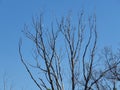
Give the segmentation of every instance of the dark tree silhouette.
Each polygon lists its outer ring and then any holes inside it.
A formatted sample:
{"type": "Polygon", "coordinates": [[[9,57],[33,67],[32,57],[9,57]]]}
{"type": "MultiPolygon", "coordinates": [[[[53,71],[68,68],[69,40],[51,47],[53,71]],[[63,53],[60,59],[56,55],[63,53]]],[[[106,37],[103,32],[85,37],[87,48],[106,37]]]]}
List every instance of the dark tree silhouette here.
{"type": "Polygon", "coordinates": [[[106,81],[110,82],[110,80],[107,75],[110,74],[116,76],[112,78],[116,78],[119,79],[118,73],[116,72],[116,68],[119,64],[119,62],[113,63],[107,63],[108,67],[105,66],[106,64],[102,67],[98,64],[106,60],[105,59],[99,60],[97,54],[96,50],[97,44],[97,39],[98,37],[96,27],[96,15],[89,17],[87,21],[86,18],[83,12],[81,12],[77,20],[77,23],[72,21],[72,19],[70,15],[66,17],[64,17],[60,20],[56,20],[56,24],[51,23],[51,27],[50,28],[46,28],[42,26],[43,24],[43,15],[40,15],[40,18],[36,20],[37,19],[33,19],[33,31],[29,30],[28,29],[26,25],[24,28],[24,33],[28,39],[29,38],[34,43],[35,47],[35,52],[36,58],[34,58],[36,63],[36,65],[30,64],[31,63],[26,63],[25,59],[23,57],[21,49],[22,44],[22,40],[20,40],[19,47],[19,54],[22,62],[25,67],[31,78],[40,90],[92,90],[110,90],[110,86],[106,84],[106,81]],[[34,74],[33,70],[30,68],[37,69],[40,74],[38,75],[34,74]],[[67,84],[65,80],[69,81],[68,82],[67,84]],[[69,86],[71,87],[66,87],[69,86]]]}

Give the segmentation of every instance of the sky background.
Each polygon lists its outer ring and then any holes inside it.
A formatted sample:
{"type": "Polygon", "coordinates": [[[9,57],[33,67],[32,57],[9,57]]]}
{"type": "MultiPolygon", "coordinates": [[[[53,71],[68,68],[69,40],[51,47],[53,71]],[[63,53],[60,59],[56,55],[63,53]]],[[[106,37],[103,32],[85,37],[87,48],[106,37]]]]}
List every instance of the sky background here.
{"type": "Polygon", "coordinates": [[[102,48],[105,46],[111,46],[115,48],[119,47],[120,43],[120,39],[119,41],[120,35],[120,0],[0,0],[0,90],[1,90],[3,86],[3,82],[2,82],[4,74],[6,77],[8,82],[8,86],[13,85],[13,89],[17,90],[21,90],[22,88],[25,90],[35,90],[36,86],[30,78],[24,67],[20,61],[20,60],[18,52],[18,46],[19,38],[22,37],[23,41],[24,52],[24,56],[27,58],[30,56],[26,56],[31,53],[32,49],[33,48],[29,49],[29,48],[34,45],[28,45],[30,44],[29,40],[25,39],[25,38],[22,32],[24,24],[28,24],[31,25],[32,23],[32,17],[37,16],[42,12],[44,13],[46,21],[52,21],[54,17],[55,16],[59,18],[60,17],[66,15],[71,11],[73,16],[78,14],[82,9],[83,8],[85,12],[86,12],[88,16],[93,15],[91,14],[96,13],[97,21],[98,40],[98,48],[102,48]]]}

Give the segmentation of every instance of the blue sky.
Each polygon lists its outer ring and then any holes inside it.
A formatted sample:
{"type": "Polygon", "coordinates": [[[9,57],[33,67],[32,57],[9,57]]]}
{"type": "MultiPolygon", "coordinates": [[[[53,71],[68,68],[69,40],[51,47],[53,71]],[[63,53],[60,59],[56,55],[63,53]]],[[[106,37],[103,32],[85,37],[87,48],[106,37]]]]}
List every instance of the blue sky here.
{"type": "MultiPolygon", "coordinates": [[[[22,30],[25,23],[30,24],[32,23],[32,17],[40,14],[40,12],[44,12],[46,21],[52,21],[54,17],[54,16],[59,17],[66,15],[67,15],[68,12],[72,11],[72,16],[76,15],[77,17],[77,14],[83,7],[88,16],[94,13],[95,11],[97,18],[97,28],[99,39],[98,44],[98,48],[101,48],[105,46],[111,46],[115,48],[120,45],[120,40],[119,42],[120,34],[120,0],[0,0],[0,87],[2,87],[2,81],[1,81],[4,74],[5,73],[9,83],[13,84],[13,87],[17,90],[21,90],[22,87],[25,90],[31,90],[35,89],[35,86],[31,79],[30,79],[28,74],[22,64],[21,64],[18,52],[18,42],[20,37],[25,38],[21,31],[22,30]]],[[[24,46],[26,50],[30,50],[25,52],[24,52],[26,56],[27,54],[25,53],[30,53],[29,51],[31,51],[33,50],[28,48],[33,45],[27,45],[30,44],[28,39],[24,39],[23,41],[24,43],[23,47],[24,46]]]]}

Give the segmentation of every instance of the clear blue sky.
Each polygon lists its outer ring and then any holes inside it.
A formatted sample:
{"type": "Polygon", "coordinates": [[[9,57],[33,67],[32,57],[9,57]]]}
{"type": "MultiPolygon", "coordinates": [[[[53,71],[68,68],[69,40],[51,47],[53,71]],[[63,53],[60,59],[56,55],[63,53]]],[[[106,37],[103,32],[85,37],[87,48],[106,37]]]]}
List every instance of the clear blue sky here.
{"type": "MultiPolygon", "coordinates": [[[[5,72],[8,80],[8,86],[10,82],[13,86],[15,90],[21,90],[22,87],[25,90],[35,90],[35,86],[32,80],[30,79],[28,74],[22,64],[21,64],[18,52],[18,42],[20,37],[25,38],[21,32],[25,23],[30,24],[32,23],[32,17],[40,14],[40,12],[44,12],[46,21],[52,20],[53,16],[51,19],[49,18],[54,15],[58,17],[65,15],[70,11],[72,11],[72,14],[77,16],[77,14],[83,7],[88,14],[88,16],[94,13],[95,12],[97,16],[97,28],[99,36],[98,47],[102,48],[104,46],[108,46],[112,45],[112,47],[116,47],[116,46],[120,45],[120,39],[119,41],[120,35],[120,0],[0,0],[0,87],[2,87],[2,79],[5,72]]],[[[24,45],[22,46],[25,46],[27,50],[30,43],[25,39],[24,40],[24,45]]],[[[28,52],[24,52],[26,56],[28,52]]],[[[31,49],[28,51],[32,51],[32,47],[31,49]]]]}

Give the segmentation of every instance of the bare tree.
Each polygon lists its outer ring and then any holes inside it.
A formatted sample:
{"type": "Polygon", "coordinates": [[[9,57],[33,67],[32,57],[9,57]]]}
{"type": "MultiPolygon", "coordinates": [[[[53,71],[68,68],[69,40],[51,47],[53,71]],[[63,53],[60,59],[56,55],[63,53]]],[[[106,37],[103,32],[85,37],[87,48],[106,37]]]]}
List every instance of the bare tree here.
{"type": "Polygon", "coordinates": [[[6,75],[7,74],[4,74],[3,81],[3,88],[1,87],[3,90],[13,90],[13,85],[11,84],[12,85],[8,85],[8,81],[6,75]]]}
{"type": "Polygon", "coordinates": [[[105,77],[113,84],[113,90],[116,90],[116,84],[119,80],[120,82],[120,68],[119,70],[120,64],[120,52],[118,48],[118,52],[117,50],[115,54],[113,50],[111,49],[113,48],[107,47],[105,47],[103,51],[103,55],[102,53],[103,57],[103,60],[104,58],[106,68],[111,68],[109,72],[108,71],[105,77]],[[115,68],[112,68],[113,67],[115,68]]]}
{"type": "Polygon", "coordinates": [[[24,29],[24,33],[26,37],[33,41],[35,45],[35,55],[34,59],[36,63],[36,65],[31,64],[25,61],[23,57],[21,49],[22,42],[20,39],[19,48],[19,52],[21,60],[31,78],[40,90],[68,90],[66,89],[73,90],[109,90],[109,86],[105,85],[107,78],[106,80],[106,75],[111,72],[113,72],[110,70],[116,69],[116,67],[119,63],[114,64],[111,66],[104,68],[104,69],[98,66],[100,61],[98,62],[96,49],[97,45],[97,39],[96,20],[96,16],[94,15],[89,18],[86,24],[85,14],[82,11],[79,15],[78,19],[77,24],[72,22],[71,16],[63,17],[60,21],[56,19],[56,24],[51,23],[51,28],[44,28],[43,25],[43,17],[41,14],[39,19],[33,19],[33,31],[28,30],[28,26],[25,25],[24,29]],[[42,75],[35,75],[31,69],[31,68],[35,69],[39,70],[37,71],[42,75]],[[65,82],[67,76],[69,81],[70,79],[70,82],[66,83],[65,82]],[[70,88],[65,86],[68,86],[69,84],[70,88]],[[55,25],[56,26],[58,27],[56,29],[55,25]]]}

